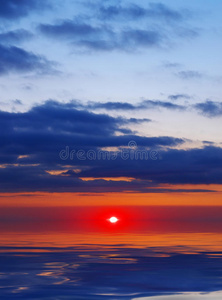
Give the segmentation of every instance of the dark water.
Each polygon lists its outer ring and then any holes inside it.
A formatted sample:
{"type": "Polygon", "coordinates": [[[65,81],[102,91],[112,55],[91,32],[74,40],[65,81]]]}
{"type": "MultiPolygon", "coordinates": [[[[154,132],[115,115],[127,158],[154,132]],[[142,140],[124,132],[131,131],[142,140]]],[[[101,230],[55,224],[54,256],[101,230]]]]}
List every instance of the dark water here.
{"type": "MultiPolygon", "coordinates": [[[[1,299],[137,299],[141,297],[147,297],[189,292],[209,292],[222,290],[222,258],[221,253],[212,253],[204,252],[193,254],[188,254],[168,252],[167,249],[153,248],[144,249],[121,247],[104,247],[87,249],[79,247],[71,248],[13,248],[1,249],[2,252],[0,256],[1,268],[0,279],[1,295],[1,299]]],[[[193,296],[189,299],[196,299],[193,296]]],[[[209,295],[207,299],[211,299],[209,295]]]]}
{"type": "Polygon", "coordinates": [[[221,222],[209,220],[202,221],[163,221],[157,220],[152,222],[140,224],[134,220],[130,226],[115,225],[98,223],[90,226],[67,222],[25,221],[19,221],[2,222],[0,244],[0,299],[65,299],[121,299],[178,300],[217,300],[222,299],[222,249],[222,232],[221,222]]]}

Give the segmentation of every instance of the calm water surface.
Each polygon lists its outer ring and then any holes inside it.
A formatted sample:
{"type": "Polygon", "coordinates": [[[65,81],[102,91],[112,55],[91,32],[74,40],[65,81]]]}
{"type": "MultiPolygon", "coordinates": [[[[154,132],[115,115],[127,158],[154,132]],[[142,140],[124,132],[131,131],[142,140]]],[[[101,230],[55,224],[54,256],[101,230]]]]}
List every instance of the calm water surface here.
{"type": "MultiPolygon", "coordinates": [[[[208,213],[208,218],[202,213],[203,218],[192,219],[171,217],[167,219],[161,213],[161,218],[151,218],[141,221],[127,217],[127,213],[122,213],[118,224],[109,224],[106,217],[99,212],[94,219],[85,217],[77,222],[77,218],[52,218],[36,217],[36,211],[28,220],[23,217],[19,219],[11,212],[11,220],[9,216],[1,221],[0,256],[0,299],[88,299],[106,299],[193,300],[211,300],[222,299],[222,235],[221,219],[208,213]]],[[[168,210],[167,215],[171,215],[168,210]]],[[[8,214],[5,210],[4,215],[8,214]]]]}

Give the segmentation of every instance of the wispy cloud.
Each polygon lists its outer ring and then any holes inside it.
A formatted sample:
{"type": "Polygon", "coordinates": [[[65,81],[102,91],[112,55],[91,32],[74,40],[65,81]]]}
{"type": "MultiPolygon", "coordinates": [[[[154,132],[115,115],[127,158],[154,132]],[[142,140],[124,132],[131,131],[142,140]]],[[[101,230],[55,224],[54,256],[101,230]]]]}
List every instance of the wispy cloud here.
{"type": "Polygon", "coordinates": [[[173,9],[162,3],[150,3],[148,8],[143,7],[137,4],[125,5],[107,5],[103,4],[98,7],[98,15],[100,19],[107,20],[127,20],[138,21],[138,19],[161,19],[167,21],[181,21],[190,16],[190,12],[186,10],[180,11],[173,9]]]}
{"type": "Polygon", "coordinates": [[[197,71],[191,70],[187,70],[185,71],[181,71],[176,74],[176,75],[182,79],[186,80],[199,79],[203,77],[204,75],[201,73],[197,71]]]}
{"type": "Polygon", "coordinates": [[[9,45],[13,44],[17,44],[22,42],[28,40],[33,37],[33,33],[32,35],[29,31],[22,29],[17,29],[19,30],[8,31],[0,33],[0,40],[2,44],[9,44],[9,45]]]}
{"type": "Polygon", "coordinates": [[[153,3],[147,8],[137,5],[139,4],[126,6],[118,5],[100,5],[88,6],[92,8],[84,15],[77,15],[72,19],[65,19],[53,24],[42,24],[38,27],[41,33],[49,37],[60,40],[67,40],[72,47],[80,47],[92,50],[103,51],[121,50],[122,51],[134,51],[141,48],[160,47],[168,46],[172,36],[181,38],[194,37],[193,30],[185,27],[184,20],[190,17],[190,13],[184,10],[178,11],[170,8],[164,4],[160,3],[153,3]],[[175,28],[175,22],[183,25],[183,30],[181,30],[184,34],[179,34],[175,28]],[[139,26],[135,21],[140,20],[139,26]],[[127,20],[127,24],[123,23],[127,20]]]}
{"type": "Polygon", "coordinates": [[[162,34],[155,30],[139,29],[125,29],[117,33],[112,27],[105,25],[98,25],[98,26],[87,24],[84,22],[79,21],[65,20],[59,24],[51,25],[47,24],[43,24],[39,26],[40,31],[47,36],[57,39],[67,40],[74,46],[84,47],[89,49],[96,50],[106,51],[111,50],[120,50],[129,51],[133,50],[137,47],[143,47],[160,46],[163,39],[162,34]]]}
{"type": "Polygon", "coordinates": [[[201,114],[206,116],[209,117],[217,117],[222,116],[222,102],[216,102],[209,100],[205,101],[207,102],[199,103],[195,104],[194,106],[201,114]]]}
{"type": "Polygon", "coordinates": [[[14,20],[12,19],[17,19],[23,17],[27,15],[32,11],[37,10],[41,11],[42,10],[48,6],[48,0],[1,0],[0,13],[0,18],[5,19],[14,20]]]}
{"type": "Polygon", "coordinates": [[[172,94],[174,95],[170,95],[169,94],[168,99],[172,100],[187,99],[191,99],[191,96],[190,96],[186,94],[172,94]]]}
{"type": "Polygon", "coordinates": [[[95,110],[96,109],[100,109],[122,111],[145,110],[144,109],[150,110],[148,109],[155,109],[162,108],[172,110],[186,110],[186,106],[176,104],[168,101],[152,100],[144,100],[144,101],[137,103],[139,104],[134,104],[127,102],[103,102],[105,103],[99,102],[89,102],[86,104],[82,104],[79,102],[75,102],[76,107],[78,107],[95,110]]]}
{"type": "Polygon", "coordinates": [[[5,74],[12,72],[32,72],[32,71],[44,73],[49,73],[53,66],[53,62],[51,62],[42,56],[27,51],[21,48],[14,46],[8,46],[0,45],[0,61],[1,59],[0,68],[0,75],[5,74]]]}

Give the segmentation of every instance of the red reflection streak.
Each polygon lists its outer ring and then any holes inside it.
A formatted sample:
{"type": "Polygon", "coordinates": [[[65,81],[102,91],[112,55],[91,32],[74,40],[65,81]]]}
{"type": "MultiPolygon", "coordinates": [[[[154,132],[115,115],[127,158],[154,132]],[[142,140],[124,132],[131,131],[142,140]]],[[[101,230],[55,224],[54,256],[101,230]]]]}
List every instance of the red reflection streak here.
{"type": "Polygon", "coordinates": [[[197,232],[222,232],[222,209],[219,210],[207,208],[197,210],[192,208],[177,208],[179,207],[169,208],[163,207],[161,208],[147,207],[143,209],[136,207],[99,207],[87,210],[83,209],[82,214],[77,219],[75,214],[69,216],[69,228],[78,231],[108,233],[151,233],[190,232],[188,233],[197,232]],[[114,215],[119,221],[115,223],[110,223],[108,219],[114,215]]]}
{"type": "Polygon", "coordinates": [[[120,207],[98,207],[38,208],[5,208],[0,211],[0,245],[38,245],[36,246],[46,245],[50,246],[55,245],[63,246],[84,245],[123,245],[130,245],[134,247],[143,247],[176,246],[180,245],[201,249],[216,250],[221,249],[222,241],[222,207],[120,207]],[[119,221],[115,223],[111,223],[107,220],[113,216],[117,217],[119,221]]]}
{"type": "Polygon", "coordinates": [[[135,207],[130,207],[119,206],[115,207],[83,207],[51,208],[47,207],[41,208],[5,208],[0,210],[0,232],[8,231],[17,232],[21,231],[38,232],[44,232],[48,231],[57,232],[65,231],[70,233],[93,232],[113,234],[122,233],[159,233],[182,232],[222,232],[222,207],[135,207]],[[107,220],[113,216],[117,217],[119,221],[115,223],[111,223],[107,220]]]}
{"type": "Polygon", "coordinates": [[[91,231],[95,232],[108,233],[128,232],[132,230],[135,225],[135,215],[134,218],[131,209],[126,209],[118,207],[98,207],[100,208],[90,210],[84,209],[82,216],[79,215],[78,219],[71,213],[68,218],[70,220],[69,223],[70,228],[76,229],[80,227],[84,231],[91,231]],[[108,220],[114,216],[119,220],[115,223],[112,223],[108,220]]]}

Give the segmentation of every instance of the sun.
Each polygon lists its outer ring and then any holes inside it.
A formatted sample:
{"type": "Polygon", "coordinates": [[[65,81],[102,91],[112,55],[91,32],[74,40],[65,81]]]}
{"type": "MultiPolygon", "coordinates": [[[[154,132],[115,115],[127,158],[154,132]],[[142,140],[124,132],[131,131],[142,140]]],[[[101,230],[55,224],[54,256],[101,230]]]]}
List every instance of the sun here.
{"type": "Polygon", "coordinates": [[[108,221],[112,223],[115,223],[119,220],[114,216],[108,219],[108,221]]]}

